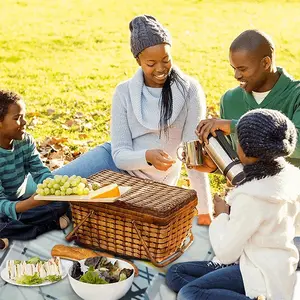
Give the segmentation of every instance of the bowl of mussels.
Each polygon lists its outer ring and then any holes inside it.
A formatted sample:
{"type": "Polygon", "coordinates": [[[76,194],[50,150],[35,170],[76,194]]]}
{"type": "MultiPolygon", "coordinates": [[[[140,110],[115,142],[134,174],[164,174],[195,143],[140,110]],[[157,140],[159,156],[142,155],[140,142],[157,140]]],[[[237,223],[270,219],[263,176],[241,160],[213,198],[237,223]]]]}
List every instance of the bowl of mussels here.
{"type": "Polygon", "coordinates": [[[95,300],[95,297],[101,296],[101,299],[110,300],[116,300],[122,298],[128,291],[132,285],[134,277],[134,269],[130,264],[120,259],[117,259],[100,256],[73,262],[73,266],[69,269],[68,276],[71,285],[76,294],[84,300],[95,300]]]}

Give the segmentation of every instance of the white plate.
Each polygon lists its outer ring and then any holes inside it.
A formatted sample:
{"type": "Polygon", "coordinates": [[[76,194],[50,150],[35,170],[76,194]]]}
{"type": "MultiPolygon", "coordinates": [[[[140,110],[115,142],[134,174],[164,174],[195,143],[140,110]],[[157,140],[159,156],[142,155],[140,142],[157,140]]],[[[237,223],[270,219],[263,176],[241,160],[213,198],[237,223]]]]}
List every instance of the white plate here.
{"type": "MultiPolygon", "coordinates": [[[[91,200],[90,195],[81,195],[83,196],[78,195],[58,196],[44,196],[36,195],[35,197],[34,195],[34,200],[38,200],[55,201],[64,201],[93,202],[100,202],[111,203],[116,201],[119,197],[103,198],[92,199],[91,200]]],[[[125,193],[131,189],[131,187],[127,186],[119,186],[119,188],[121,196],[125,193]]]]}
{"type": "Polygon", "coordinates": [[[63,274],[62,275],[62,279],[54,282],[48,281],[46,281],[40,284],[30,285],[24,284],[20,284],[16,282],[16,281],[9,278],[8,275],[7,269],[5,268],[1,271],[1,275],[2,279],[8,283],[12,284],[13,285],[24,287],[40,287],[49,285],[54,284],[61,281],[63,279],[67,276],[67,273],[64,267],[62,265],[62,270],[63,274]]]}

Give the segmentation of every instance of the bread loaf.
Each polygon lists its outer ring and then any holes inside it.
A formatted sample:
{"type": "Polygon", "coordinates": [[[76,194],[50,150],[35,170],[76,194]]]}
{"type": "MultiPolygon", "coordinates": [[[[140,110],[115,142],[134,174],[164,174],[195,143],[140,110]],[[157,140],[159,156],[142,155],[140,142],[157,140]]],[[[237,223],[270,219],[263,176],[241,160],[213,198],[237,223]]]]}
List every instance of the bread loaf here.
{"type": "MultiPolygon", "coordinates": [[[[113,258],[114,256],[105,252],[102,252],[94,251],[90,249],[81,248],[79,247],[67,246],[60,244],[54,246],[51,251],[51,255],[54,257],[59,257],[63,259],[74,260],[82,260],[87,258],[99,256],[103,256],[113,258]]],[[[138,276],[138,270],[136,266],[131,262],[127,260],[121,259],[129,263],[134,269],[135,276],[138,276]]]]}
{"type": "Polygon", "coordinates": [[[90,257],[103,256],[110,257],[114,257],[114,256],[104,252],[96,252],[92,250],[88,249],[81,248],[62,245],[56,245],[52,248],[51,253],[52,256],[57,256],[63,258],[73,260],[80,260],[85,259],[90,257]]]}

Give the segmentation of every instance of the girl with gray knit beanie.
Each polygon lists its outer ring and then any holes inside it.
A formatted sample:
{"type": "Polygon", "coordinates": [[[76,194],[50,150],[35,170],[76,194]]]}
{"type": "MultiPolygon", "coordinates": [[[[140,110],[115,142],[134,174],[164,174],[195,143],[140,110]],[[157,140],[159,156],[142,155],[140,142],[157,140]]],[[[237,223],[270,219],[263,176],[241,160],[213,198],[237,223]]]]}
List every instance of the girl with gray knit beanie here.
{"type": "MultiPolygon", "coordinates": [[[[181,161],[177,158],[176,151],[182,142],[196,140],[195,129],[200,120],[206,117],[206,104],[204,92],[198,82],[183,73],[173,65],[171,53],[171,37],[169,33],[153,16],[141,15],[134,18],[129,24],[130,36],[130,48],[139,68],[132,78],[117,85],[113,98],[111,116],[111,143],[106,143],[83,155],[57,171],[57,174],[70,175],[76,174],[85,177],[106,169],[124,173],[139,177],[146,178],[172,185],[176,185],[181,169],[181,161]]],[[[212,210],[212,205],[209,182],[207,175],[193,170],[187,170],[191,185],[197,192],[199,201],[198,210],[201,214],[201,221],[209,223],[212,210]]]]}
{"type": "Polygon", "coordinates": [[[299,255],[296,247],[293,242],[294,236],[300,233],[300,170],[286,161],[285,157],[291,155],[296,147],[297,133],[295,126],[287,117],[278,111],[265,109],[255,109],[242,116],[237,125],[238,147],[238,155],[240,160],[244,165],[246,180],[227,195],[226,202],[220,198],[215,204],[216,217],[211,223],[209,231],[210,239],[215,255],[213,261],[191,262],[176,264],[169,269],[166,278],[167,283],[170,288],[179,293],[177,299],[182,300],[190,300],[205,299],[209,300],[246,299],[292,300],[296,279],[296,271],[299,255]]]}

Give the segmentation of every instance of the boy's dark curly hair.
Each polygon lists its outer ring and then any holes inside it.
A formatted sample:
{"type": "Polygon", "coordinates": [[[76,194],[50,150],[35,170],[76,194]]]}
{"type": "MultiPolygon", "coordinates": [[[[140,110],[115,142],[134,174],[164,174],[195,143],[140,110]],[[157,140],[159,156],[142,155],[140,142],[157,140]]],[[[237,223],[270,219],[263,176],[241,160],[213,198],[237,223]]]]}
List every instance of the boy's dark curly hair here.
{"type": "Polygon", "coordinates": [[[21,96],[16,93],[11,91],[1,90],[0,91],[0,121],[3,121],[5,116],[7,115],[9,106],[16,103],[22,99],[21,96]]]}

